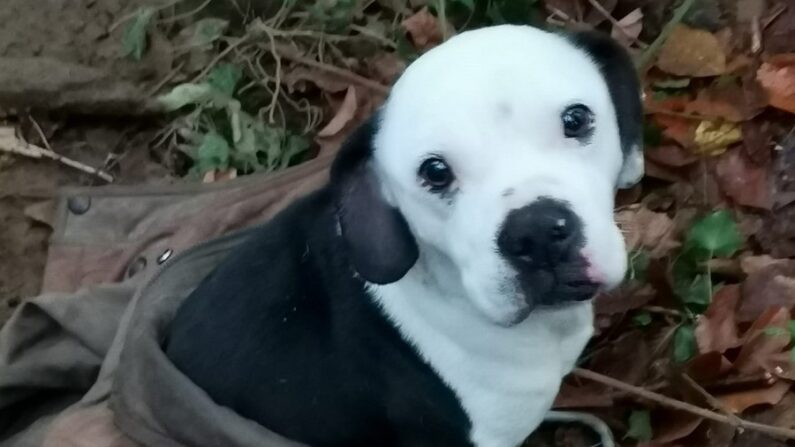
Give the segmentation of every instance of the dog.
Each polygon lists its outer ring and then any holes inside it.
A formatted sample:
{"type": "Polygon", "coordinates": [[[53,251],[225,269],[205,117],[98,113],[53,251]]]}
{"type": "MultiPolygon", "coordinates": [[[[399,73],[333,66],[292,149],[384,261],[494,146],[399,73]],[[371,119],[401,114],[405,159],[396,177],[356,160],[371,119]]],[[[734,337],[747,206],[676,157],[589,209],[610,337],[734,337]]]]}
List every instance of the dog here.
{"type": "Polygon", "coordinates": [[[615,192],[638,182],[643,175],[641,90],[630,56],[609,38],[592,32],[553,33],[525,26],[504,25],[463,32],[417,58],[395,83],[383,107],[347,140],[333,162],[328,185],[295,203],[261,227],[189,295],[171,323],[164,351],[177,368],[219,403],[287,438],[316,447],[359,446],[449,446],[516,447],[545,419],[564,375],[570,372],[593,332],[592,296],[617,286],[625,275],[627,261],[623,238],[613,219],[615,192]]]}

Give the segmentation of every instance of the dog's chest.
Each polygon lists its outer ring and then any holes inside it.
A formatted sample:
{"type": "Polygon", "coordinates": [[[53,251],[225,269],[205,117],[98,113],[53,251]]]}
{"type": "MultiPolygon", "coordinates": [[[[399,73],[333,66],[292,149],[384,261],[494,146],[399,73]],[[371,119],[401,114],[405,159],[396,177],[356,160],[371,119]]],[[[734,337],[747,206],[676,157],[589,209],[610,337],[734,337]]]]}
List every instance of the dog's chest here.
{"type": "Polygon", "coordinates": [[[403,336],[416,346],[420,354],[455,393],[471,422],[470,438],[477,447],[516,447],[541,423],[557,393],[562,377],[570,371],[592,333],[592,308],[590,303],[583,303],[563,309],[535,311],[521,324],[511,328],[497,327],[454,306],[445,298],[423,296],[416,299],[394,296],[398,292],[387,286],[378,288],[376,294],[385,312],[396,324],[403,336]]]}

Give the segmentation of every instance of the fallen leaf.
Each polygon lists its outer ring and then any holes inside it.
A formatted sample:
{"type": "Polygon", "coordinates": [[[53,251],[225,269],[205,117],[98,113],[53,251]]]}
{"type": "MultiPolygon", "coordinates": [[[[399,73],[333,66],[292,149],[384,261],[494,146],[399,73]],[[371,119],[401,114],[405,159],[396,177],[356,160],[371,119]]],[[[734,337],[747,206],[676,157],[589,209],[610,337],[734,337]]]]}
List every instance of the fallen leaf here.
{"type": "Polygon", "coordinates": [[[734,363],[734,369],[743,374],[752,374],[769,371],[773,368],[770,364],[770,357],[781,352],[789,345],[791,338],[789,330],[790,315],[788,309],[783,307],[767,309],[751,326],[743,337],[743,345],[734,363]]]}
{"type": "Polygon", "coordinates": [[[642,249],[646,250],[651,258],[660,258],[668,255],[674,249],[680,246],[675,233],[674,221],[665,214],[653,212],[641,205],[633,205],[624,210],[620,211],[615,215],[615,219],[625,238],[628,252],[642,249]]]}
{"type": "Polygon", "coordinates": [[[731,213],[726,210],[717,210],[693,223],[686,235],[685,246],[685,250],[700,250],[709,256],[707,259],[714,257],[730,257],[739,250],[742,245],[743,241],[742,237],[737,229],[737,225],[731,213]]]}
{"type": "Polygon", "coordinates": [[[696,430],[703,420],[703,418],[682,411],[664,410],[655,410],[653,415],[654,423],[654,436],[650,443],[652,445],[666,445],[687,437],[696,430]]]}
{"type": "Polygon", "coordinates": [[[795,54],[790,54],[786,55],[782,55],[762,64],[757,71],[757,79],[762,86],[768,93],[770,105],[777,108],[791,113],[795,113],[795,54]]]}
{"type": "Polygon", "coordinates": [[[776,54],[790,52],[795,52],[795,10],[790,3],[784,1],[779,3],[785,6],[783,13],[779,14],[773,22],[764,30],[763,37],[764,46],[766,51],[771,54],[776,54]]]}
{"type": "Polygon", "coordinates": [[[327,154],[333,153],[337,151],[352,132],[368,118],[385,101],[385,96],[374,93],[368,90],[356,89],[355,94],[348,90],[343,98],[339,99],[339,95],[326,95],[332,105],[332,109],[337,111],[332,121],[338,116],[342,114],[337,120],[339,122],[345,121],[344,125],[335,133],[330,132],[339,126],[337,122],[323,134],[330,134],[326,136],[317,135],[315,141],[320,148],[320,153],[327,154]],[[356,100],[355,107],[352,107],[350,103],[351,97],[356,100]],[[354,108],[354,112],[353,116],[349,118],[350,108],[354,108]]]}
{"type": "Polygon", "coordinates": [[[734,122],[740,122],[748,120],[761,112],[768,102],[766,95],[756,83],[755,79],[741,84],[736,82],[718,83],[709,88],[700,90],[695,99],[687,103],[684,108],[684,112],[690,115],[695,115],[714,120],[724,120],[734,122]]]}
{"type": "Polygon", "coordinates": [[[602,7],[602,11],[597,10],[597,8],[593,7],[585,14],[584,21],[586,23],[592,27],[596,27],[607,20],[605,13],[605,11],[609,14],[613,12],[617,5],[618,0],[598,0],[598,2],[602,7]]]}
{"type": "Polygon", "coordinates": [[[771,161],[773,152],[770,145],[770,122],[767,120],[761,120],[753,119],[742,124],[743,142],[743,147],[750,158],[757,164],[764,164],[771,161]]]}
{"type": "Polygon", "coordinates": [[[338,93],[344,91],[350,86],[350,82],[333,73],[309,68],[302,66],[297,66],[286,71],[282,79],[285,83],[290,91],[297,89],[302,90],[302,83],[309,82],[313,84],[325,92],[332,93],[338,93]]]}
{"type": "Polygon", "coordinates": [[[373,73],[373,79],[387,85],[391,85],[405,69],[407,64],[406,61],[394,53],[383,52],[377,54],[368,60],[367,64],[373,73]]]}
{"type": "Polygon", "coordinates": [[[604,316],[608,316],[622,314],[641,307],[649,303],[656,296],[656,291],[648,284],[644,284],[640,286],[631,284],[622,284],[619,288],[609,293],[599,294],[594,301],[594,312],[599,315],[604,316]]]}
{"type": "Polygon", "coordinates": [[[790,271],[795,272],[795,260],[787,259],[778,259],[766,254],[755,256],[745,256],[740,259],[741,270],[747,275],[751,275],[762,271],[771,266],[782,266],[790,271]]]}
{"type": "Polygon", "coordinates": [[[753,321],[761,317],[768,309],[781,307],[789,310],[795,308],[795,267],[792,262],[783,263],[772,263],[750,274],[742,284],[740,304],[737,309],[737,317],[739,322],[746,322],[753,321]]]}
{"type": "Polygon", "coordinates": [[[792,385],[788,382],[780,381],[770,387],[766,388],[737,392],[720,396],[716,396],[728,410],[736,414],[740,413],[749,408],[756,405],[765,404],[774,405],[781,401],[792,385]]]}
{"type": "Polygon", "coordinates": [[[228,168],[230,169],[222,170],[214,169],[206,172],[203,176],[202,181],[204,183],[211,183],[233,179],[237,177],[237,169],[233,168],[228,168]]]}
{"type": "Polygon", "coordinates": [[[590,384],[574,386],[568,383],[563,383],[559,391],[553,404],[553,408],[559,409],[568,408],[591,408],[610,407],[614,405],[614,401],[609,393],[608,394],[603,386],[596,384],[590,384]]]}
{"type": "Polygon", "coordinates": [[[741,128],[735,123],[704,120],[696,127],[694,137],[694,142],[696,146],[692,149],[694,153],[701,155],[713,156],[718,155],[726,151],[729,145],[742,141],[742,133],[741,128]]]}
{"type": "Polygon", "coordinates": [[[712,301],[704,314],[699,316],[697,320],[695,332],[696,339],[699,350],[702,354],[713,351],[723,353],[729,349],[734,348],[740,345],[735,316],[735,310],[740,299],[740,287],[736,285],[725,285],[718,290],[712,298],[712,301]]]}
{"type": "MultiPolygon", "coordinates": [[[[427,50],[441,43],[444,38],[442,26],[437,18],[429,10],[427,6],[401,22],[401,24],[406,31],[412,43],[417,49],[422,51],[427,50]]],[[[447,25],[447,36],[451,35],[452,28],[447,25]]]]}
{"type": "Polygon", "coordinates": [[[349,86],[344,99],[341,105],[332,119],[328,122],[326,126],[316,134],[320,137],[328,137],[338,134],[354,117],[358,107],[356,89],[354,86],[349,86]]]}
{"type": "Polygon", "coordinates": [[[673,341],[673,360],[678,363],[683,363],[693,358],[697,352],[697,348],[694,327],[688,324],[684,324],[679,327],[675,333],[673,341]]]}
{"type": "Polygon", "coordinates": [[[698,161],[699,158],[691,152],[688,151],[677,145],[663,145],[661,146],[647,148],[644,152],[644,156],[648,159],[650,159],[659,164],[671,167],[677,168],[686,166],[698,161]]]}
{"type": "Polygon", "coordinates": [[[613,25],[611,33],[611,37],[624,46],[629,48],[633,42],[633,39],[637,39],[643,28],[643,12],[639,7],[630,12],[613,25]]]}
{"type": "Polygon", "coordinates": [[[654,122],[662,129],[662,133],[665,137],[670,139],[687,148],[694,147],[695,127],[692,120],[680,117],[660,114],[656,114],[653,118],[654,122]]]}
{"type": "Polygon", "coordinates": [[[769,167],[759,166],[753,163],[744,152],[737,150],[732,150],[720,156],[717,162],[715,171],[717,180],[723,192],[737,204],[760,209],[772,209],[772,183],[770,177],[769,167]]]}
{"type": "Polygon", "coordinates": [[[699,77],[716,76],[726,73],[726,56],[719,41],[714,34],[704,30],[696,29],[680,24],[675,28],[662,47],[656,65],[663,71],[680,76],[699,77]]]}
{"type": "Polygon", "coordinates": [[[639,329],[627,330],[610,343],[593,351],[591,359],[590,368],[601,373],[631,384],[639,384],[648,372],[648,365],[651,359],[651,352],[643,331],[639,329]],[[626,358],[632,358],[633,362],[627,363],[626,358]]]}
{"type": "Polygon", "coordinates": [[[727,358],[717,351],[711,351],[696,356],[689,361],[686,366],[687,374],[697,382],[712,380],[722,377],[731,370],[732,365],[727,358]]]}
{"type": "Polygon", "coordinates": [[[153,7],[142,7],[137,10],[134,15],[124,29],[122,37],[122,45],[124,56],[129,56],[138,61],[142,59],[143,55],[147,48],[147,32],[152,18],[156,11],[153,7]]]}

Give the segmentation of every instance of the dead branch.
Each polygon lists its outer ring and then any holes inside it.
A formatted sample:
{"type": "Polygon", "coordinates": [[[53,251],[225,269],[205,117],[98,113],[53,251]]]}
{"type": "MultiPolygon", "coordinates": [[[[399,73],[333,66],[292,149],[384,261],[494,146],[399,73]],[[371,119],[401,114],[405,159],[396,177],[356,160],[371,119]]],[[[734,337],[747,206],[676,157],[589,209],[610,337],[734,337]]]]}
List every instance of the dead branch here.
{"type": "MultiPolygon", "coordinates": [[[[734,426],[734,421],[728,416],[659,394],[583,368],[576,368],[571,372],[575,376],[586,379],[624,391],[641,398],[649,400],[666,407],[673,409],[690,413],[714,421],[734,426]]],[[[779,438],[790,439],[795,439],[795,430],[791,429],[748,421],[738,417],[736,428],[755,431],[779,438]]]]}

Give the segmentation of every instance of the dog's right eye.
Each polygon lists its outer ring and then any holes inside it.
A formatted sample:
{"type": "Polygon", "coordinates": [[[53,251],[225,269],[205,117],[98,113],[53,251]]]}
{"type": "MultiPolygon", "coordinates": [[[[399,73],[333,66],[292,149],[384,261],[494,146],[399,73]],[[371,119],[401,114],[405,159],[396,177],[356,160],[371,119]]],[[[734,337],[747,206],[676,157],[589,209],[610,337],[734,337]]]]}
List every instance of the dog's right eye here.
{"type": "Polygon", "coordinates": [[[452,170],[444,160],[437,157],[426,159],[422,164],[417,172],[422,181],[423,185],[430,188],[434,192],[439,192],[444,190],[452,184],[454,177],[452,170]]]}

